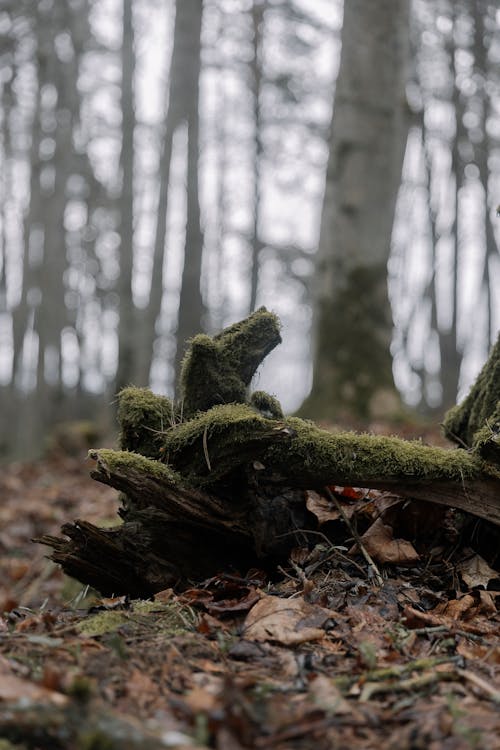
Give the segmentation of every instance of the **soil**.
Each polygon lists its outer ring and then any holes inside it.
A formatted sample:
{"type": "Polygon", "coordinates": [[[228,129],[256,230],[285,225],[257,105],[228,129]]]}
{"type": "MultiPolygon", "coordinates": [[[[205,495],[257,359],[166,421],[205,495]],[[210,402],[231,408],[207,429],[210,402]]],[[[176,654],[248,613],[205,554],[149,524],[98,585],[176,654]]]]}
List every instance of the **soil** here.
{"type": "Polygon", "coordinates": [[[44,534],[58,534],[61,524],[78,517],[99,524],[116,524],[117,492],[90,480],[84,459],[58,455],[40,462],[5,466],[0,476],[0,729],[0,748],[185,748],[340,749],[455,750],[500,748],[500,585],[497,556],[484,532],[475,547],[472,532],[464,549],[462,530],[474,523],[425,503],[408,504],[386,494],[341,487],[330,488],[335,500],[310,494],[308,506],[329,529],[330,542],[319,530],[316,548],[295,548],[287,565],[273,572],[227,570],[178,594],[168,589],[145,601],[117,597],[105,598],[63,575],[46,557],[47,549],[30,541],[44,534]],[[354,546],[360,536],[375,562],[372,567],[354,546]],[[393,508],[392,519],[380,524],[380,508],[393,508]],[[360,531],[354,539],[346,518],[360,531]]]}

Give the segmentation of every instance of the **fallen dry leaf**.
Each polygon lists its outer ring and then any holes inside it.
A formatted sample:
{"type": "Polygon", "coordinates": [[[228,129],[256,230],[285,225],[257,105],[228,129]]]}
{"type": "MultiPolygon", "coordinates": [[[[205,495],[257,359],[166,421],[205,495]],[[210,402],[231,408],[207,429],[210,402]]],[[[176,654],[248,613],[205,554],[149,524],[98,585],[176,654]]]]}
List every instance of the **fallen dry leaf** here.
{"type": "Polygon", "coordinates": [[[294,645],[309,641],[321,639],[325,634],[324,626],[336,613],[318,606],[308,603],[301,597],[285,599],[273,596],[264,596],[250,611],[244,623],[243,634],[247,640],[264,641],[273,641],[286,645],[294,645]]]}
{"type": "Polygon", "coordinates": [[[65,706],[68,702],[68,697],[58,692],[54,691],[12,674],[8,668],[4,659],[0,665],[0,702],[14,702],[23,701],[23,705],[28,702],[37,703],[49,703],[58,706],[65,706]]]}
{"type": "Polygon", "coordinates": [[[138,669],[134,669],[130,675],[127,682],[127,694],[136,701],[139,707],[144,708],[154,701],[158,696],[158,687],[150,677],[149,675],[138,669]]]}
{"type": "Polygon", "coordinates": [[[312,680],[309,686],[309,696],[315,706],[324,710],[326,713],[339,715],[352,713],[352,707],[346,699],[342,695],[339,689],[332,680],[325,675],[317,674],[312,680]]]}
{"type": "Polygon", "coordinates": [[[496,607],[494,599],[490,592],[482,590],[477,590],[471,594],[467,594],[457,599],[452,600],[437,605],[431,612],[439,615],[443,614],[455,620],[462,619],[466,619],[470,620],[480,613],[488,615],[493,615],[496,611],[496,607]]]}
{"type": "Polygon", "coordinates": [[[338,520],[340,513],[338,511],[329,499],[312,490],[308,490],[306,493],[306,506],[308,510],[316,516],[320,525],[330,521],[338,520]]]}
{"type": "Polygon", "coordinates": [[[461,640],[457,645],[456,649],[457,653],[465,657],[466,659],[484,661],[489,664],[500,665],[500,646],[492,647],[492,646],[461,640]]]}
{"type": "Polygon", "coordinates": [[[491,568],[488,564],[478,553],[468,559],[460,563],[457,568],[460,573],[463,580],[469,588],[482,587],[487,588],[488,584],[491,580],[497,580],[500,578],[499,573],[491,568]]]}
{"type": "Polygon", "coordinates": [[[409,565],[413,564],[419,560],[419,555],[412,544],[408,541],[403,539],[394,539],[392,527],[379,518],[371,525],[361,538],[361,540],[366,550],[376,562],[403,565],[409,565]]]}

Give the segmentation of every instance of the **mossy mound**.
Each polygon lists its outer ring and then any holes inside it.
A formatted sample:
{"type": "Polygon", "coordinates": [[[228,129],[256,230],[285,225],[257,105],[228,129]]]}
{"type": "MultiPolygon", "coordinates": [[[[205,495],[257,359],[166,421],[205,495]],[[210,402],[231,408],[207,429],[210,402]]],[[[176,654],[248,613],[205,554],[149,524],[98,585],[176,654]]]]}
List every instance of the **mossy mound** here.
{"type": "Polygon", "coordinates": [[[199,411],[205,411],[218,404],[245,403],[247,388],[258,367],[270,351],[281,342],[279,318],[264,308],[260,308],[246,319],[231,326],[212,338],[205,335],[198,335],[191,340],[189,348],[182,365],[181,376],[181,410],[184,418],[189,418],[199,411]]]}

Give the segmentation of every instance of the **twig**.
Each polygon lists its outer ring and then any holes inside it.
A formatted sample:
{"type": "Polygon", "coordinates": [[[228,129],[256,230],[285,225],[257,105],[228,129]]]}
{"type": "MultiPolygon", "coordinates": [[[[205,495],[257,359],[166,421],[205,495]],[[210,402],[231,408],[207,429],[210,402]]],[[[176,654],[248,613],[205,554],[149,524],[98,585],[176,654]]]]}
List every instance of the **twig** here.
{"type": "Polygon", "coordinates": [[[383,586],[383,578],[375,562],[366,549],[357,531],[351,523],[340,503],[327,486],[324,489],[329,500],[333,503],[340,514],[344,522],[351,533],[365,559],[374,572],[376,581],[379,586],[383,586]]]}
{"type": "Polygon", "coordinates": [[[495,703],[500,703],[500,690],[490,684],[485,680],[469,670],[463,669],[457,669],[456,673],[461,677],[477,687],[487,694],[495,703]]]}
{"type": "Polygon", "coordinates": [[[359,702],[368,702],[372,696],[378,693],[409,692],[443,681],[449,681],[454,679],[458,675],[454,669],[450,671],[435,671],[417,675],[404,680],[379,683],[373,682],[365,683],[359,698],[359,702]]]}
{"type": "Polygon", "coordinates": [[[207,424],[203,433],[203,437],[202,439],[204,455],[207,465],[209,471],[211,472],[211,466],[208,451],[207,434],[208,430],[208,426],[207,424]]]}

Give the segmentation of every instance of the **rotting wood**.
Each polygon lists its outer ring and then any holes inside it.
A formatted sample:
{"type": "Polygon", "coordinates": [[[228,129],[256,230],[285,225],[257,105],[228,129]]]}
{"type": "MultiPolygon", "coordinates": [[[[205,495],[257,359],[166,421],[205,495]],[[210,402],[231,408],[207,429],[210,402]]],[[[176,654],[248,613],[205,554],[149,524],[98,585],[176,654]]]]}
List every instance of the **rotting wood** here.
{"type": "MultiPolygon", "coordinates": [[[[82,520],[62,527],[67,538],[43,537],[40,541],[52,547],[52,557],[66,572],[106,593],[150,594],[172,585],[184,585],[188,580],[204,578],[220,570],[282,561],[293,547],[304,542],[317,528],[317,520],[306,508],[304,491],[334,485],[346,485],[389,490],[406,498],[425,500],[465,511],[500,526],[500,474],[498,456],[498,367],[489,359],[472,391],[481,404],[479,411],[467,400],[445,424],[454,424],[459,441],[472,440],[472,448],[441,449],[402,439],[347,432],[330,433],[303,419],[284,418],[278,400],[260,391],[247,398],[247,385],[262,359],[279,341],[279,321],[263,308],[215,337],[197,336],[192,341],[183,367],[182,398],[179,405],[146,389],[126,388],[119,396],[120,450],[94,450],[89,456],[97,462],[90,476],[121,491],[123,524],[112,529],[100,529],[82,520]]],[[[500,358],[498,343],[490,357],[500,358]]]]}

